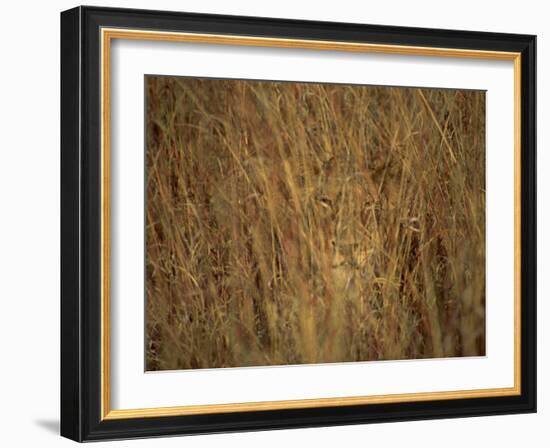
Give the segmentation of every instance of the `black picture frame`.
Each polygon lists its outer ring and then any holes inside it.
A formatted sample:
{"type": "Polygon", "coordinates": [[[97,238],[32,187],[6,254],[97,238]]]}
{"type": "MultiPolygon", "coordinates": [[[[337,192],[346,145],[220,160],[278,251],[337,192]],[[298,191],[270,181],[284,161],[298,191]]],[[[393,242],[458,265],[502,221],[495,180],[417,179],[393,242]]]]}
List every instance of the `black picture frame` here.
{"type": "Polygon", "coordinates": [[[61,435],[80,441],[306,427],[536,412],[536,61],[536,36],[526,35],[291,20],[91,7],[78,7],[61,13],[61,435]],[[327,41],[368,43],[423,47],[453,48],[521,53],[521,312],[521,394],[512,396],[434,400],[413,402],[359,405],[137,418],[101,419],[101,202],[100,101],[101,97],[100,32],[102,27],[327,41]]]}

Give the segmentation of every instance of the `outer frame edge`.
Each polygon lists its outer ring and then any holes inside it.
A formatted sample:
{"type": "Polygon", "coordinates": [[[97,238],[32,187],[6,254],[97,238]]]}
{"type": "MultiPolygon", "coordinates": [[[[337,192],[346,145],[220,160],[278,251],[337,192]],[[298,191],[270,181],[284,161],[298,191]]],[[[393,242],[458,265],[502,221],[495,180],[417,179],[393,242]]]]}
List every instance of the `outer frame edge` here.
{"type": "Polygon", "coordinates": [[[526,212],[522,214],[522,293],[522,321],[524,322],[522,334],[522,350],[526,353],[522,360],[523,379],[522,387],[531,412],[537,412],[537,191],[537,143],[536,139],[537,119],[537,102],[536,98],[537,84],[537,36],[532,35],[527,39],[522,54],[522,109],[521,113],[522,127],[522,202],[526,212]]]}
{"type": "Polygon", "coordinates": [[[82,424],[82,398],[81,363],[80,359],[82,351],[80,344],[81,325],[80,316],[80,260],[81,254],[79,242],[80,220],[80,124],[81,87],[80,56],[81,21],[80,8],[74,8],[61,13],[60,45],[61,49],[61,153],[60,157],[61,171],[61,350],[61,360],[60,435],[76,441],[83,441],[82,424]]]}

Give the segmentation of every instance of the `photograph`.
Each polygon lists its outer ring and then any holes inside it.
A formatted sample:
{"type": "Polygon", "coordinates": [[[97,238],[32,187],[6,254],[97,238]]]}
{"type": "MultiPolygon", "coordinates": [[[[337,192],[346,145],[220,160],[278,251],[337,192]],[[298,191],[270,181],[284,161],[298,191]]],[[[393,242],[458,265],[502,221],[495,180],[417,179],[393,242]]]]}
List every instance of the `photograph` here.
{"type": "Polygon", "coordinates": [[[485,91],[229,79],[218,79],[146,75],[145,80],[146,178],[146,371],[479,356],[485,356],[485,91]]]}

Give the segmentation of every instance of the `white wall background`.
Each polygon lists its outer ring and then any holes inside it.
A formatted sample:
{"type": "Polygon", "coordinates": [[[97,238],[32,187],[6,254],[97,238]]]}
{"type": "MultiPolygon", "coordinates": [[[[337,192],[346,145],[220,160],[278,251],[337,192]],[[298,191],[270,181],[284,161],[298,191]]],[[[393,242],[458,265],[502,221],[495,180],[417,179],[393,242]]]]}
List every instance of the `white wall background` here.
{"type": "MultiPolygon", "coordinates": [[[[58,436],[59,388],[59,12],[79,4],[71,1],[58,0],[46,2],[31,1],[7,2],[2,5],[0,91],[0,242],[0,438],[2,446],[68,446],[73,443],[58,436]]],[[[289,18],[538,34],[538,82],[539,308],[539,413],[535,415],[492,417],[233,434],[118,442],[95,446],[165,447],[185,445],[191,447],[298,446],[302,444],[321,446],[354,445],[424,447],[500,446],[548,446],[550,439],[550,395],[545,379],[550,332],[543,329],[542,322],[550,320],[550,308],[543,303],[550,290],[550,265],[546,261],[550,252],[550,237],[541,230],[550,222],[550,204],[546,195],[550,190],[550,158],[545,152],[548,133],[544,125],[550,121],[550,91],[545,84],[549,71],[550,7],[534,0],[487,2],[464,0],[452,2],[395,0],[374,2],[303,0],[279,0],[271,2],[248,0],[199,0],[113,1],[87,2],[96,5],[289,18]]]]}

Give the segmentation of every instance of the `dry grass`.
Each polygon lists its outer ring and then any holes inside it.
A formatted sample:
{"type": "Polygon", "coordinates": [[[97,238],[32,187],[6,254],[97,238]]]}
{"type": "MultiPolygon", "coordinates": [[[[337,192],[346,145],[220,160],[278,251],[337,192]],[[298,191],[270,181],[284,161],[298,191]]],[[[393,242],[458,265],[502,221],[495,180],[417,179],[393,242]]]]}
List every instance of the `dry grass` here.
{"type": "Polygon", "coordinates": [[[146,314],[146,348],[147,370],[338,362],[485,355],[485,93],[472,91],[201,79],[150,76],[146,78],[147,99],[146,314]]]}

